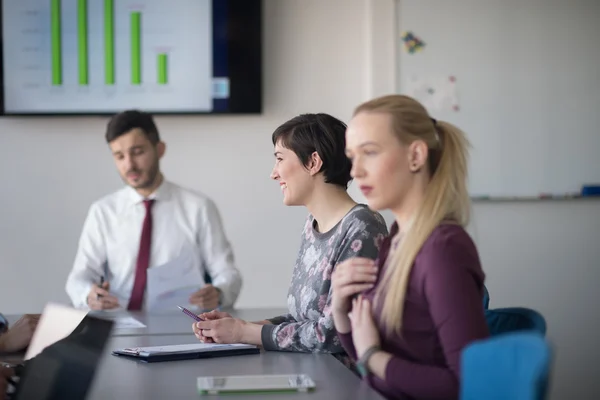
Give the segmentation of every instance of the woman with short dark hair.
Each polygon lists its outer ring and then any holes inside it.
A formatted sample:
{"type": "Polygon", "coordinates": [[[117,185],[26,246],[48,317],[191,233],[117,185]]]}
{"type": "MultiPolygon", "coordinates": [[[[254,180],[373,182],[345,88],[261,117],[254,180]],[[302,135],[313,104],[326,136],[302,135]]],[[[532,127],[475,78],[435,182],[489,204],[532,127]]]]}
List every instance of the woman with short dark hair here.
{"type": "Polygon", "coordinates": [[[303,114],[292,119],[276,129],[272,136],[276,159],[271,178],[279,182],[286,206],[305,206],[309,212],[301,236],[301,243],[287,300],[289,314],[254,323],[232,318],[228,313],[214,311],[200,315],[205,321],[194,324],[194,332],[201,341],[224,343],[249,343],[263,346],[267,350],[331,353],[343,359],[346,355],[336,335],[331,312],[331,274],[338,263],[353,257],[363,257],[373,260],[377,258],[380,244],[387,235],[387,229],[383,217],[366,206],[355,202],[346,191],[350,178],[351,163],[345,155],[345,135],[346,125],[341,121],[327,114],[303,114]]]}

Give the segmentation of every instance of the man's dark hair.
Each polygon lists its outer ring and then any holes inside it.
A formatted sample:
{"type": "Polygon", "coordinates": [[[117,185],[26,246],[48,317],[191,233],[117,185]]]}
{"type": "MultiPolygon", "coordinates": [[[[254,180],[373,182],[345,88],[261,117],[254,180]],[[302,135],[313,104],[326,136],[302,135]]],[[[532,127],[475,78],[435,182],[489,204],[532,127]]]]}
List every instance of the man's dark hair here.
{"type": "Polygon", "coordinates": [[[345,138],[346,124],[334,117],[324,113],[316,114],[302,114],[284,123],[275,130],[272,135],[273,146],[279,142],[283,147],[291,150],[297,155],[304,166],[308,167],[312,154],[316,151],[323,163],[321,170],[325,178],[325,182],[341,186],[346,188],[351,180],[351,163],[345,153],[345,138]]]}
{"type": "Polygon", "coordinates": [[[109,143],[126,133],[134,129],[138,128],[142,130],[152,144],[155,145],[160,141],[158,130],[151,114],[137,110],[127,110],[113,116],[108,124],[105,136],[107,143],[109,143]]]}

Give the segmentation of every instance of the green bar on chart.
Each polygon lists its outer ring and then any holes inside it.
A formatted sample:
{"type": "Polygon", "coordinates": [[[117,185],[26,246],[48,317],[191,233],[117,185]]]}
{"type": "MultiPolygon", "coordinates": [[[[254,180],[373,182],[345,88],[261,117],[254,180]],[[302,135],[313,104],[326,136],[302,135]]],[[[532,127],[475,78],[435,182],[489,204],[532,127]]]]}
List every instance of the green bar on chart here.
{"type": "Polygon", "coordinates": [[[114,85],[115,83],[114,45],[114,0],[104,0],[104,24],[105,70],[105,85],[114,85]]]}
{"type": "Polygon", "coordinates": [[[131,27],[130,25],[131,33],[131,83],[135,85],[141,85],[141,12],[132,12],[130,17],[131,27]]]}
{"type": "Polygon", "coordinates": [[[51,0],[51,59],[52,81],[52,85],[62,85],[62,62],[61,39],[61,0],[51,0]]]}
{"type": "Polygon", "coordinates": [[[168,83],[168,76],[167,71],[168,59],[167,54],[162,53],[157,55],[158,80],[158,84],[164,85],[168,83]]]}
{"type": "Polygon", "coordinates": [[[78,0],[77,7],[77,14],[78,58],[78,65],[79,85],[88,85],[88,32],[87,9],[87,0],[78,0]]]}

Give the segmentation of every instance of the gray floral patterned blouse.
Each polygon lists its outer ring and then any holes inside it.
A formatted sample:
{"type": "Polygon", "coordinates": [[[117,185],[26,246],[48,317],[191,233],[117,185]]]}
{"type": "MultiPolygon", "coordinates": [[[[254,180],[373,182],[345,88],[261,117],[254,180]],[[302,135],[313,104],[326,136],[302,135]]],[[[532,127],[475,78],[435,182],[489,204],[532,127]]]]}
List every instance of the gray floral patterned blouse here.
{"type": "Polygon", "coordinates": [[[263,346],[266,350],[325,353],[339,354],[343,360],[345,353],[336,334],[331,309],[331,279],[332,271],[338,263],[353,257],[377,258],[380,245],[388,233],[383,216],[360,204],[352,208],[337,225],[326,233],[319,233],[315,228],[316,223],[310,214],[307,218],[302,235],[301,245],[294,270],[287,300],[289,314],[268,319],[271,323],[262,327],[261,337],[263,346]]]}

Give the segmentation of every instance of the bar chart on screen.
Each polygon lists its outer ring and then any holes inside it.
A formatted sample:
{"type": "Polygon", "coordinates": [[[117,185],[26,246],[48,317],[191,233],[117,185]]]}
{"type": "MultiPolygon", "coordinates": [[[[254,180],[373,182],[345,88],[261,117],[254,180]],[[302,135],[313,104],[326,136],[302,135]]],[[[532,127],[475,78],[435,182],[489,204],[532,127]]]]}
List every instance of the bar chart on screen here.
{"type": "Polygon", "coordinates": [[[12,55],[4,59],[6,79],[9,85],[26,95],[28,107],[32,106],[31,96],[36,97],[41,109],[60,96],[61,106],[68,110],[78,106],[83,110],[104,109],[106,101],[116,102],[114,108],[134,104],[151,111],[153,107],[152,95],[159,95],[163,99],[160,108],[165,109],[164,104],[170,104],[179,109],[210,109],[212,105],[212,31],[211,0],[177,0],[177,7],[163,0],[20,0],[3,2],[3,14],[8,13],[16,17],[4,21],[4,53],[12,55]],[[197,93],[207,93],[204,97],[197,93]]]}

